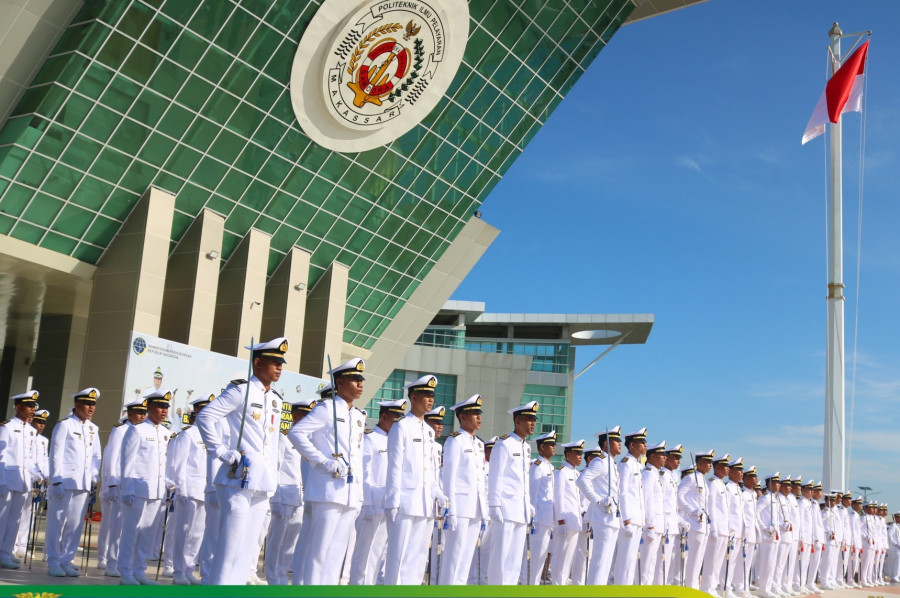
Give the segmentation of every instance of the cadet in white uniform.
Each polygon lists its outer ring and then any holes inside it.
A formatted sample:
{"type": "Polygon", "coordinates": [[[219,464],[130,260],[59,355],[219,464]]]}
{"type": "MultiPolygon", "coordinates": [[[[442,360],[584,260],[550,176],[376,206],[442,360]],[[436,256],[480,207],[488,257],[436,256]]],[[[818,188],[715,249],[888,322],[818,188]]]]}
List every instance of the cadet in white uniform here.
{"type": "Polygon", "coordinates": [[[37,431],[26,422],[33,417],[38,405],[37,401],[39,394],[36,390],[12,397],[15,407],[15,417],[0,426],[0,567],[10,569],[19,569],[22,563],[14,554],[17,537],[21,521],[25,512],[24,506],[29,498],[34,484],[40,484],[44,477],[37,464],[37,431]]]}
{"type": "Polygon", "coordinates": [[[728,463],[729,471],[727,477],[723,480],[728,498],[728,510],[729,538],[722,573],[722,585],[725,598],[736,598],[733,588],[733,581],[736,570],[736,564],[739,559],[744,536],[744,518],[741,485],[743,481],[743,458],[737,458],[728,463]]]}
{"type": "Polygon", "coordinates": [[[554,467],[550,460],[554,456],[557,442],[555,429],[534,439],[539,457],[531,464],[529,474],[529,491],[531,503],[535,510],[533,526],[531,532],[531,563],[529,568],[523,560],[522,573],[522,583],[526,585],[539,585],[547,556],[550,551],[550,539],[553,531],[557,526],[554,505],[554,467]],[[526,573],[530,568],[531,579],[525,579],[526,573]]]}
{"type": "MultiPolygon", "coordinates": [[[[28,549],[30,529],[34,521],[36,510],[40,508],[42,484],[36,484],[32,492],[23,505],[23,514],[16,539],[15,556],[19,558],[24,558],[28,549]]],[[[43,435],[49,411],[45,409],[38,409],[31,420],[31,426],[36,430],[35,442],[36,464],[44,482],[49,478],[49,440],[43,435]]]]}
{"type": "MultiPolygon", "coordinates": [[[[583,440],[562,444],[564,451],[564,464],[555,470],[553,486],[553,509],[556,521],[554,546],[551,561],[551,580],[554,585],[567,585],[571,573],[574,556],[580,540],[583,527],[582,510],[583,495],[577,486],[577,479],[580,473],[576,468],[582,465],[585,441],[583,440]]],[[[574,583],[581,585],[582,581],[576,579],[574,583]]]]}
{"type": "MultiPolygon", "coordinates": [[[[489,515],[487,513],[482,520],[475,551],[469,573],[468,581],[469,585],[484,585],[488,583],[487,577],[490,564],[491,543],[494,527],[489,515]]],[[[484,459],[485,493],[489,484],[490,476],[490,459],[493,448],[498,440],[498,435],[484,441],[484,459]]]]}
{"type": "Polygon", "coordinates": [[[734,569],[734,593],[741,598],[749,598],[750,590],[750,575],[756,555],[756,549],[758,545],[758,519],[756,489],[758,479],[756,466],[744,469],[732,468],[732,472],[737,471],[742,471],[742,486],[737,499],[741,509],[743,539],[740,544],[735,543],[735,549],[732,553],[732,565],[734,569]]]}
{"type": "Polygon", "coordinates": [[[491,585],[515,585],[518,581],[522,564],[522,555],[526,545],[526,535],[534,514],[529,495],[528,468],[531,461],[528,436],[533,434],[537,419],[538,401],[532,401],[524,405],[508,410],[513,416],[514,429],[512,433],[501,436],[497,441],[492,452],[488,492],[489,513],[493,526],[488,580],[491,585]]]}
{"type": "Polygon", "coordinates": [[[160,547],[156,542],[167,506],[167,492],[174,489],[174,483],[166,477],[166,462],[170,432],[163,424],[166,418],[171,398],[171,391],[159,390],[144,396],[147,403],[147,420],[128,428],[122,441],[120,478],[123,515],[121,542],[119,549],[119,567],[122,585],[156,585],[145,576],[146,562],[151,555],[158,555],[160,547]]]}
{"type": "Polygon", "coordinates": [[[672,585],[680,583],[681,563],[682,557],[680,553],[681,535],[679,523],[677,493],[679,480],[674,476],[681,464],[683,446],[679,444],[667,449],[666,453],[665,466],[659,471],[664,493],[663,500],[664,528],[663,535],[663,553],[658,564],[654,581],[654,585],[672,585]],[[675,552],[675,547],[679,548],[677,556],[675,552]]]}
{"type": "MultiPolygon", "coordinates": [[[[279,459],[281,463],[277,490],[270,500],[271,517],[266,542],[265,566],[267,585],[285,585],[289,583],[288,575],[303,524],[303,487],[301,473],[302,457],[286,437],[290,428],[285,428],[279,440],[279,459]]],[[[317,404],[316,400],[302,399],[291,403],[291,427],[309,414],[317,404]]]]}
{"type": "MultiPolygon", "coordinates": [[[[581,497],[581,509],[583,524],[576,545],[576,550],[573,559],[571,581],[572,585],[585,585],[587,578],[587,571],[593,543],[593,531],[591,526],[587,521],[585,515],[591,503],[579,488],[579,493],[581,497]]],[[[584,449],[583,456],[584,467],[578,472],[579,476],[583,470],[587,468],[594,459],[599,458],[603,451],[598,447],[584,449]]]]}
{"type": "Polygon", "coordinates": [[[50,441],[50,486],[48,492],[47,525],[45,533],[49,575],[57,577],[80,575],[79,569],[72,563],[83,528],[88,503],[99,476],[101,460],[101,449],[97,426],[91,421],[100,392],[95,388],[86,388],[73,395],[74,407],[70,415],[56,424],[50,441]]]}
{"type": "Polygon", "coordinates": [[[210,583],[216,585],[245,585],[258,559],[258,553],[247,549],[256,546],[268,511],[268,499],[276,491],[279,465],[278,459],[282,398],[270,386],[280,378],[288,345],[286,338],[277,339],[251,346],[253,375],[247,383],[232,385],[202,410],[195,422],[208,452],[223,462],[214,479],[221,515],[219,540],[215,549],[210,583]],[[222,434],[216,423],[224,418],[227,434],[222,434]]]}
{"type": "Polygon", "coordinates": [[[193,572],[198,560],[199,551],[205,529],[205,492],[208,470],[208,454],[199,430],[194,424],[198,415],[215,397],[215,392],[201,393],[189,403],[193,410],[189,415],[190,425],[186,426],[171,440],[168,451],[168,476],[175,486],[175,505],[171,525],[173,561],[173,582],[177,585],[199,585],[201,580],[193,576],[193,572]]]}
{"type": "Polygon", "coordinates": [[[620,504],[623,526],[619,537],[614,568],[614,580],[617,585],[633,585],[641,537],[645,521],[645,512],[643,488],[641,472],[643,468],[640,459],[645,455],[647,448],[646,436],[647,429],[643,428],[625,436],[625,447],[630,453],[622,459],[618,465],[620,481],[620,504]]]}
{"type": "Polygon", "coordinates": [[[486,497],[484,444],[475,434],[481,428],[483,398],[477,394],[451,407],[459,422],[459,430],[448,437],[444,445],[441,475],[443,490],[451,507],[447,517],[447,528],[439,584],[444,585],[462,585],[466,582],[482,523],[487,516],[487,502],[486,497]]]}
{"type": "Polygon", "coordinates": [[[816,576],[820,569],[820,566],[823,555],[823,549],[825,542],[825,535],[823,521],[823,512],[819,505],[823,494],[821,481],[813,485],[810,504],[813,526],[813,544],[811,549],[810,562],[807,586],[811,593],[820,593],[821,589],[816,584],[816,576]]]}
{"type": "MultiPolygon", "coordinates": [[[[445,533],[449,527],[447,519],[449,512],[449,503],[443,508],[439,508],[436,502],[433,512],[437,515],[431,518],[432,527],[431,544],[429,555],[430,564],[427,568],[428,574],[426,583],[430,585],[437,585],[442,559],[442,551],[445,533]]],[[[443,422],[446,412],[445,406],[438,406],[427,412],[425,416],[425,421],[432,429],[434,433],[434,440],[432,444],[432,457],[437,484],[441,492],[445,496],[440,473],[443,460],[443,445],[438,441],[443,435],[444,422],[443,422]]]]}
{"type": "Polygon", "coordinates": [[[618,467],[614,463],[615,457],[620,454],[622,445],[620,427],[615,427],[599,434],[599,446],[604,452],[590,463],[577,479],[577,485],[589,502],[585,518],[593,530],[594,544],[588,569],[587,585],[608,585],[609,578],[622,521],[619,503],[620,488],[618,467]]]}
{"type": "Polygon", "coordinates": [[[815,538],[814,511],[818,511],[818,506],[811,501],[814,482],[810,480],[799,488],[801,495],[796,498],[800,514],[800,525],[799,558],[798,569],[794,577],[797,591],[802,594],[813,593],[809,586],[812,582],[809,575],[811,557],[815,547],[815,538]]]}
{"type": "Polygon", "coordinates": [[[683,586],[699,589],[700,579],[700,571],[706,549],[709,529],[708,490],[706,481],[704,477],[711,469],[714,456],[713,450],[696,455],[694,470],[688,475],[684,476],[680,483],[678,491],[678,507],[687,527],[686,551],[683,586]]]}
{"type": "Polygon", "coordinates": [[[98,568],[105,569],[105,576],[120,577],[120,572],[118,567],[120,540],[122,531],[123,515],[121,500],[121,480],[122,456],[121,449],[125,434],[131,426],[139,424],[146,419],[147,409],[143,396],[131,400],[126,406],[126,418],[114,426],[109,435],[103,456],[102,469],[102,483],[101,496],[102,516],[98,542],[98,568]]]}
{"type": "Polygon", "coordinates": [[[434,430],[425,423],[425,415],[433,406],[437,377],[426,375],[405,386],[410,403],[410,412],[392,426],[388,436],[388,463],[385,490],[385,512],[388,536],[385,566],[385,584],[390,585],[421,585],[425,572],[429,535],[436,501],[442,510],[447,506],[446,499],[440,489],[439,480],[433,456],[434,430]]]}
{"type": "Polygon", "coordinates": [[[647,464],[642,471],[642,481],[645,512],[645,520],[642,532],[642,542],[639,548],[640,552],[640,577],[641,585],[653,585],[660,560],[661,550],[665,528],[665,490],[661,474],[661,470],[666,460],[666,443],[663,441],[655,445],[648,447],[646,451],[647,464]]]}
{"type": "Polygon", "coordinates": [[[303,551],[304,565],[302,578],[294,572],[293,583],[309,585],[337,585],[348,548],[351,531],[362,504],[364,471],[363,462],[363,439],[365,435],[365,414],[352,404],[362,395],[365,363],[361,358],[355,358],[331,370],[336,388],[334,397],[321,400],[309,415],[292,427],[288,437],[293,445],[310,463],[309,476],[304,478],[304,499],[308,509],[304,535],[308,545],[303,551]]]}
{"type": "Polygon", "coordinates": [[[780,473],[775,473],[765,478],[767,493],[758,499],[757,504],[759,516],[760,542],[758,569],[759,588],[758,592],[759,598],[772,598],[778,596],[778,582],[775,576],[778,555],[785,521],[781,504],[779,498],[779,490],[781,486],[780,473]]]}
{"type": "Polygon", "coordinates": [[[364,471],[363,490],[364,497],[360,514],[356,521],[356,540],[351,561],[351,573],[350,584],[355,585],[375,585],[384,562],[387,539],[387,531],[384,514],[384,493],[387,471],[387,446],[388,434],[393,424],[404,416],[408,401],[402,400],[378,402],[379,412],[378,424],[371,430],[367,430],[364,441],[363,467],[364,471]]]}
{"type": "Polygon", "coordinates": [[[729,520],[730,514],[729,495],[724,482],[729,473],[730,456],[726,454],[713,459],[713,474],[707,482],[708,492],[709,535],[703,563],[703,582],[700,590],[716,597],[721,580],[730,537],[730,525],[729,520]]]}

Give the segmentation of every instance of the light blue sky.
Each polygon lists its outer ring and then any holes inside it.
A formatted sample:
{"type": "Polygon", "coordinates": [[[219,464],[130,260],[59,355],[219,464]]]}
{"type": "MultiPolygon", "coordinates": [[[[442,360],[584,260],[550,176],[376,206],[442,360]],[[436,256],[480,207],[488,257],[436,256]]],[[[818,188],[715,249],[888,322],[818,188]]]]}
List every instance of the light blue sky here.
{"type": "MultiPolygon", "coordinates": [[[[825,82],[827,32],[835,19],[846,32],[873,29],[868,68],[866,146],[857,374],[850,486],[869,485],[900,511],[900,437],[896,409],[900,399],[900,312],[897,307],[900,296],[900,157],[897,152],[900,135],[900,42],[896,35],[900,4],[884,1],[714,0],[622,28],[483,204],[484,218],[503,232],[453,297],[486,302],[488,312],[653,313],[657,319],[647,345],[620,346],[575,383],[574,436],[587,438],[611,424],[629,431],[647,425],[651,443],[663,439],[694,451],[710,449],[742,456],[761,470],[821,479],[825,373],[826,205],[824,137],[801,147],[800,138],[825,82]]],[[[856,307],[859,140],[861,118],[855,113],[845,117],[845,254],[848,434],[856,307]]],[[[579,351],[579,369],[599,354],[598,347],[579,351]]]]}

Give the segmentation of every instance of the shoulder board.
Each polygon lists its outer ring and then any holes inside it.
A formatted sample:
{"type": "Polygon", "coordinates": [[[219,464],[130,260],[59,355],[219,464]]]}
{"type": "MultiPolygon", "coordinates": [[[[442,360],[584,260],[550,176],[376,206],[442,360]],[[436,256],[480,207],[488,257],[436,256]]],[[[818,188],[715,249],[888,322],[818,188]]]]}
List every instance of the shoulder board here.
{"type": "Polygon", "coordinates": [[[560,465],[556,467],[557,470],[561,470],[563,469],[563,465],[560,465]]]}
{"type": "Polygon", "coordinates": [[[455,431],[448,436],[452,437],[456,437],[460,435],[460,433],[459,431],[455,431]]]}
{"type": "Polygon", "coordinates": [[[171,440],[175,438],[180,433],[176,432],[170,435],[169,440],[171,440]]]}
{"type": "Polygon", "coordinates": [[[659,471],[660,476],[663,476],[664,475],[664,471],[665,470],[661,469],[659,471]]]}
{"type": "Polygon", "coordinates": [[[234,379],[230,381],[230,384],[235,385],[241,385],[247,383],[247,379],[242,379],[238,378],[240,379],[234,379]]]}
{"type": "Polygon", "coordinates": [[[629,458],[628,457],[624,457],[621,461],[621,463],[625,463],[627,462],[629,458]]]}
{"type": "Polygon", "coordinates": [[[597,458],[602,459],[600,460],[605,459],[605,455],[604,453],[600,453],[597,458]]]}
{"type": "Polygon", "coordinates": [[[113,425],[115,426],[112,427],[119,427],[126,424],[128,422],[124,421],[123,421],[113,425]]]}
{"type": "Polygon", "coordinates": [[[355,407],[353,409],[361,413],[365,413],[365,411],[357,407],[355,407]]]}
{"type": "Polygon", "coordinates": [[[501,436],[500,435],[499,440],[504,440],[509,438],[509,434],[505,434],[501,436]]]}
{"type": "Polygon", "coordinates": [[[649,471],[650,469],[651,471],[651,467],[648,464],[644,469],[649,471]]]}
{"type": "Polygon", "coordinates": [[[375,430],[371,429],[367,429],[366,431],[365,429],[365,434],[370,434],[375,430]]]}
{"type": "Polygon", "coordinates": [[[11,420],[3,420],[5,421],[0,422],[0,426],[4,426],[11,420]]]}
{"type": "Polygon", "coordinates": [[[182,428],[182,431],[185,431],[192,427],[191,426],[189,423],[188,425],[184,425],[182,428]]]}
{"type": "Polygon", "coordinates": [[[283,397],[282,396],[278,391],[273,388],[271,390],[277,397],[283,401],[283,397]]]}

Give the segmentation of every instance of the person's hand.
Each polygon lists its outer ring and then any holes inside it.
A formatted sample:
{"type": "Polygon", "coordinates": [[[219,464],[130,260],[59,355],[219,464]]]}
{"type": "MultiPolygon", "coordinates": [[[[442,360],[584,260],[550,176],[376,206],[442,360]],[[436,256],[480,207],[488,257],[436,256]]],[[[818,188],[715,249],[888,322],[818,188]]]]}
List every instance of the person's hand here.
{"type": "Polygon", "coordinates": [[[236,450],[227,450],[218,457],[222,462],[228,465],[238,463],[241,459],[241,453],[236,450]]]}
{"type": "Polygon", "coordinates": [[[375,514],[374,509],[371,505],[362,505],[360,516],[364,522],[365,521],[369,522],[374,521],[375,514]]]}
{"type": "Polygon", "coordinates": [[[336,477],[345,477],[348,472],[348,468],[342,461],[335,459],[322,461],[321,465],[324,470],[336,477]]]}
{"type": "Polygon", "coordinates": [[[392,508],[385,508],[385,516],[387,521],[392,523],[396,521],[399,510],[399,508],[396,507],[392,508]]]}
{"type": "Polygon", "coordinates": [[[270,511],[272,517],[283,518],[284,516],[284,509],[282,503],[270,503],[270,511]]]}
{"type": "Polygon", "coordinates": [[[502,524],[504,520],[501,507],[499,506],[489,507],[489,515],[491,520],[496,523],[502,524]]]}
{"type": "Polygon", "coordinates": [[[457,528],[458,522],[456,514],[450,514],[446,517],[447,529],[449,531],[455,531],[457,528]]]}
{"type": "Polygon", "coordinates": [[[130,507],[134,505],[135,499],[134,495],[125,495],[121,498],[123,506],[127,506],[130,507]]]}
{"type": "Polygon", "coordinates": [[[534,518],[536,510],[535,509],[534,505],[529,505],[528,509],[528,516],[529,522],[532,522],[534,518]]]}
{"type": "Polygon", "coordinates": [[[435,496],[435,500],[438,506],[438,507],[442,509],[447,507],[448,503],[447,499],[444,495],[439,493],[435,496]]]}
{"type": "Polygon", "coordinates": [[[165,479],[164,483],[166,488],[169,492],[173,492],[176,490],[176,486],[175,482],[169,479],[165,479]]]}
{"type": "Polygon", "coordinates": [[[105,489],[105,498],[110,502],[114,503],[118,502],[119,498],[119,487],[114,485],[115,486],[110,486],[105,489]]]}
{"type": "Polygon", "coordinates": [[[716,541],[721,537],[719,536],[722,535],[717,532],[711,532],[710,535],[710,539],[716,541]]]}

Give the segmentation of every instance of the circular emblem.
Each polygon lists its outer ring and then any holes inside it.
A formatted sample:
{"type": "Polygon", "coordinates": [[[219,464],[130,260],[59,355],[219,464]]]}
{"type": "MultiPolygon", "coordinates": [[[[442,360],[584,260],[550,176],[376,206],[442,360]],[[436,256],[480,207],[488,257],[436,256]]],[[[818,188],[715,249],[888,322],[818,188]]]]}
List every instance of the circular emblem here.
{"type": "Polygon", "coordinates": [[[145,340],[141,337],[136,337],[132,344],[132,348],[136,355],[142,355],[146,349],[147,345],[145,340]]]}
{"type": "Polygon", "coordinates": [[[272,407],[274,408],[278,408],[278,401],[275,399],[273,399],[272,402],[272,407]]]}
{"type": "Polygon", "coordinates": [[[308,26],[298,47],[291,73],[291,98],[298,121],[306,134],[322,146],[337,151],[363,151],[387,144],[410,130],[430,112],[447,91],[460,64],[468,35],[469,13],[467,0],[325,0],[308,26]]]}

